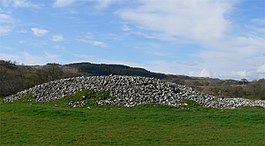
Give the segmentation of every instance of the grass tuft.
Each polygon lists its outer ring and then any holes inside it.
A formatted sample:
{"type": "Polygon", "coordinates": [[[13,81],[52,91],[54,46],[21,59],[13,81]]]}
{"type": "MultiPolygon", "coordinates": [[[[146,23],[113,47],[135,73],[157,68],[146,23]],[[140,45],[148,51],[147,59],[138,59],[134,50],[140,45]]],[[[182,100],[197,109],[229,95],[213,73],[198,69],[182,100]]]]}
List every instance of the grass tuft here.
{"type": "Polygon", "coordinates": [[[55,104],[58,106],[73,106],[75,103],[77,106],[78,107],[96,106],[97,106],[96,101],[101,100],[111,99],[113,100],[117,97],[114,97],[110,96],[109,92],[104,90],[98,91],[96,92],[90,89],[84,89],[84,90],[77,92],[71,95],[64,98],[63,98],[50,102],[51,104],[55,104]],[[71,103],[73,104],[68,104],[71,103]]]}
{"type": "Polygon", "coordinates": [[[23,96],[23,97],[16,101],[19,102],[34,102],[36,98],[36,97],[33,93],[29,93],[23,96]]]}
{"type": "Polygon", "coordinates": [[[183,108],[186,110],[201,110],[205,108],[206,107],[204,107],[198,103],[194,101],[186,99],[182,100],[182,104],[181,102],[183,108]]]}

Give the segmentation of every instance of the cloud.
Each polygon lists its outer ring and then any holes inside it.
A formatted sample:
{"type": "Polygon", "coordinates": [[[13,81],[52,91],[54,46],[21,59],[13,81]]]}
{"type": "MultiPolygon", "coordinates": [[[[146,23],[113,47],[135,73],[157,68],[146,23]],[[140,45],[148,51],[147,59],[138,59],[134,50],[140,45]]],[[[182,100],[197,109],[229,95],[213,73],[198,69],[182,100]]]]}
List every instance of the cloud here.
{"type": "Polygon", "coordinates": [[[96,0],[98,1],[98,5],[95,7],[98,9],[103,9],[108,7],[113,4],[117,2],[120,2],[122,0],[96,0]]]}
{"type": "Polygon", "coordinates": [[[242,78],[246,78],[250,76],[252,74],[249,72],[244,70],[244,71],[233,72],[232,75],[233,75],[242,79],[242,78]]]}
{"type": "Polygon", "coordinates": [[[53,7],[66,7],[71,5],[75,3],[81,3],[79,2],[86,3],[96,3],[95,8],[99,10],[105,9],[106,8],[113,4],[118,2],[122,2],[122,0],[86,0],[82,1],[74,0],[55,0],[53,4],[53,7]]]}
{"type": "Polygon", "coordinates": [[[27,52],[19,52],[21,53],[13,54],[0,53],[0,58],[4,60],[10,60],[29,65],[41,65],[54,62],[58,63],[60,59],[60,56],[58,55],[53,54],[45,53],[41,55],[33,55],[27,52]]]}
{"type": "Polygon", "coordinates": [[[201,77],[210,77],[211,76],[209,71],[208,71],[205,69],[203,69],[199,74],[198,76],[201,77]]]}
{"type": "Polygon", "coordinates": [[[89,44],[94,46],[101,47],[106,47],[109,45],[107,43],[100,41],[88,39],[77,39],[78,41],[89,44]]]}
{"type": "Polygon", "coordinates": [[[182,63],[187,66],[196,66],[200,63],[197,61],[189,61],[182,63]]]}
{"type": "Polygon", "coordinates": [[[151,30],[172,36],[177,37],[181,37],[194,40],[206,41],[222,37],[228,27],[230,21],[226,18],[226,14],[231,8],[231,4],[227,0],[219,1],[206,0],[202,1],[194,0],[185,1],[163,0],[164,1],[156,0],[139,0],[139,6],[135,8],[122,9],[116,12],[123,19],[132,22],[148,30],[151,30]]]}
{"type": "Polygon", "coordinates": [[[107,47],[107,44],[105,42],[97,41],[94,40],[89,43],[95,46],[103,47],[107,47]]]}
{"type": "Polygon", "coordinates": [[[64,40],[64,36],[59,34],[60,35],[53,35],[52,40],[52,41],[56,42],[63,41],[64,40]]]}
{"type": "Polygon", "coordinates": [[[53,7],[65,7],[75,3],[77,0],[55,0],[53,4],[53,7]]]}
{"type": "Polygon", "coordinates": [[[24,29],[22,29],[17,32],[23,34],[29,33],[28,32],[28,31],[24,29]]]}
{"type": "Polygon", "coordinates": [[[26,8],[30,7],[35,8],[33,7],[37,8],[39,6],[37,5],[32,3],[27,0],[2,0],[2,4],[6,7],[13,6],[11,7],[22,8],[26,8]]]}
{"type": "Polygon", "coordinates": [[[53,47],[57,49],[65,49],[65,47],[60,45],[54,45],[53,47]]]}
{"type": "Polygon", "coordinates": [[[111,39],[111,40],[115,40],[116,42],[116,40],[120,41],[124,40],[125,36],[123,35],[111,33],[108,33],[104,35],[104,38],[111,39]]]}
{"type": "Polygon", "coordinates": [[[93,46],[100,47],[108,47],[108,44],[106,42],[100,41],[96,39],[95,39],[93,34],[89,32],[87,32],[85,36],[77,36],[77,40],[76,38],[77,41],[85,43],[93,46]]]}
{"type": "Polygon", "coordinates": [[[0,37],[1,35],[5,35],[7,34],[11,31],[12,31],[13,28],[16,20],[10,15],[8,14],[2,13],[0,10],[0,37]]]}
{"type": "Polygon", "coordinates": [[[127,25],[123,25],[122,28],[122,30],[126,32],[127,31],[131,31],[131,28],[127,25]]]}
{"type": "Polygon", "coordinates": [[[0,26],[0,36],[3,35],[7,34],[13,29],[11,27],[7,26],[0,26]]]}
{"type": "MultiPolygon", "coordinates": [[[[250,71],[246,70],[236,70],[238,71],[231,70],[225,71],[221,69],[216,72],[213,72],[204,66],[208,67],[208,65],[204,63],[199,63],[195,66],[188,66],[184,63],[182,63],[177,61],[159,60],[152,60],[154,61],[140,62],[133,62],[134,66],[141,67],[151,71],[169,74],[186,75],[200,77],[209,77],[213,78],[230,79],[235,79],[239,80],[243,78],[247,78],[249,80],[253,80],[257,79],[264,78],[265,73],[258,73],[254,70],[250,71]]],[[[262,69],[265,69],[265,64],[264,66],[260,66],[260,71],[265,71],[262,69]]]]}
{"type": "Polygon", "coordinates": [[[11,23],[15,21],[15,20],[11,15],[5,14],[1,12],[0,13],[0,24],[7,23],[11,23]]]}
{"type": "Polygon", "coordinates": [[[243,75],[242,70],[246,72],[254,72],[250,75],[254,75],[252,76],[249,75],[248,77],[253,78],[258,78],[256,70],[259,65],[264,64],[264,57],[261,55],[264,49],[265,45],[265,39],[253,36],[254,37],[237,37],[228,39],[222,42],[219,42],[215,44],[217,47],[213,49],[208,49],[202,50],[194,55],[198,58],[199,58],[203,59],[205,63],[206,61],[205,67],[215,72],[221,72],[229,75],[229,71],[240,72],[242,72],[234,75],[239,77],[243,75]]]}
{"type": "Polygon", "coordinates": [[[258,73],[262,73],[265,74],[265,64],[260,66],[259,66],[257,70],[258,73]]]}
{"type": "MultiPolygon", "coordinates": [[[[256,57],[264,52],[265,45],[264,30],[265,19],[258,19],[248,20],[247,25],[235,22],[233,13],[239,1],[235,0],[202,0],[204,1],[196,0],[183,1],[179,0],[137,0],[138,3],[132,7],[123,8],[116,11],[116,14],[127,23],[136,26],[133,28],[140,28],[136,32],[144,37],[148,39],[158,39],[163,41],[167,41],[177,46],[179,44],[190,44],[201,49],[191,49],[192,56],[196,59],[201,60],[206,63],[196,65],[192,68],[198,76],[203,69],[218,72],[218,74],[210,74],[211,77],[243,77],[256,78],[258,65],[264,64],[264,58],[256,57]]],[[[187,74],[189,70],[185,69],[187,74]]],[[[170,64],[173,62],[167,62],[170,64]]]]}
{"type": "Polygon", "coordinates": [[[215,77],[220,75],[214,75],[212,73],[205,69],[200,70],[202,71],[191,71],[187,74],[190,76],[203,77],[214,77],[215,76],[215,77]]]}
{"type": "Polygon", "coordinates": [[[32,31],[34,35],[40,37],[46,35],[49,31],[44,29],[38,28],[31,28],[32,31]]]}
{"type": "Polygon", "coordinates": [[[264,29],[265,24],[265,20],[264,18],[260,19],[258,18],[254,18],[256,19],[252,19],[250,22],[250,24],[247,24],[246,27],[248,29],[255,35],[257,35],[264,36],[265,34],[265,27],[264,29]]]}
{"type": "Polygon", "coordinates": [[[162,73],[171,74],[184,74],[183,70],[179,70],[182,66],[180,63],[175,61],[171,62],[164,60],[151,60],[153,61],[143,62],[139,63],[139,67],[142,67],[151,71],[162,73]]]}

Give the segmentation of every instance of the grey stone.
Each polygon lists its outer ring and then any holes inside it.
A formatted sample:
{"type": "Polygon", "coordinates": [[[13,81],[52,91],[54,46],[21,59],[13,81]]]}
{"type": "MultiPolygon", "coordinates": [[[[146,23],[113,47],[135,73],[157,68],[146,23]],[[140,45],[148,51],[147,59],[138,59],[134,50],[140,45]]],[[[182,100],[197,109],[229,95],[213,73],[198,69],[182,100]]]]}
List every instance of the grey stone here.
{"type": "MultiPolygon", "coordinates": [[[[12,102],[21,98],[26,94],[33,93],[36,97],[36,101],[42,102],[54,100],[58,99],[63,98],[76,92],[86,89],[91,89],[95,91],[105,90],[109,91],[110,95],[117,97],[114,101],[110,99],[97,101],[97,104],[102,105],[116,105],[128,107],[131,107],[142,104],[162,104],[176,107],[180,107],[186,104],[181,102],[185,99],[192,100],[200,104],[205,107],[220,108],[234,108],[242,106],[258,106],[265,107],[265,100],[252,100],[240,98],[219,98],[209,95],[198,92],[189,87],[157,79],[151,78],[142,77],[134,76],[125,76],[111,75],[109,76],[99,76],[77,77],[58,80],[45,83],[17,93],[17,94],[6,97],[4,101],[8,102],[12,102]]],[[[69,105],[73,107],[82,107],[85,105],[85,101],[86,97],[84,95],[81,102],[70,102],[69,105]]]]}

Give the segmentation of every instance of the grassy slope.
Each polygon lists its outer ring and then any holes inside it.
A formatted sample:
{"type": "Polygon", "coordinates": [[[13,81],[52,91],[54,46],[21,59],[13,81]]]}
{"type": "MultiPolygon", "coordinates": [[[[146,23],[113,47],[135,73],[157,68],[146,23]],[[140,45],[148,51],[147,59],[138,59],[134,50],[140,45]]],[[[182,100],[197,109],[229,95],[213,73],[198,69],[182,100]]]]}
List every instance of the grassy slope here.
{"type": "Polygon", "coordinates": [[[205,109],[190,103],[189,109],[179,109],[157,105],[146,105],[133,108],[129,108],[109,106],[91,106],[90,110],[83,108],[71,108],[63,105],[61,101],[50,103],[20,102],[0,104],[0,145],[186,145],[265,145],[265,118],[264,109],[252,107],[252,108],[227,109],[223,110],[217,109],[205,109]]]}

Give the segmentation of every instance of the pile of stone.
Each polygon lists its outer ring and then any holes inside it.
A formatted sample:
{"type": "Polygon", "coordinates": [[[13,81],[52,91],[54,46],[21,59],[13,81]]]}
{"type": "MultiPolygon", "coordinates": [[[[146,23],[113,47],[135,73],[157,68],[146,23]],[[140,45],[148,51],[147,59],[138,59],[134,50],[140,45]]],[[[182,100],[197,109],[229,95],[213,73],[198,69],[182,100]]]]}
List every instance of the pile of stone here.
{"type": "MultiPolygon", "coordinates": [[[[58,80],[47,83],[42,84],[20,92],[15,95],[10,96],[5,98],[5,101],[10,102],[21,98],[27,94],[32,93],[36,96],[36,100],[41,102],[54,100],[65,97],[79,91],[86,89],[91,89],[95,91],[105,90],[109,92],[111,96],[118,97],[113,100],[111,99],[97,101],[97,104],[102,105],[118,105],[122,106],[131,107],[142,104],[160,104],[178,107],[182,107],[184,99],[192,100],[206,107],[221,108],[233,108],[243,106],[258,106],[265,107],[265,100],[252,100],[240,98],[219,98],[198,92],[189,87],[157,79],[151,78],[142,77],[134,76],[124,76],[112,75],[110,76],[95,76],[83,77],[85,76],[58,80]]],[[[74,105],[77,103],[68,103],[74,105]]]]}

